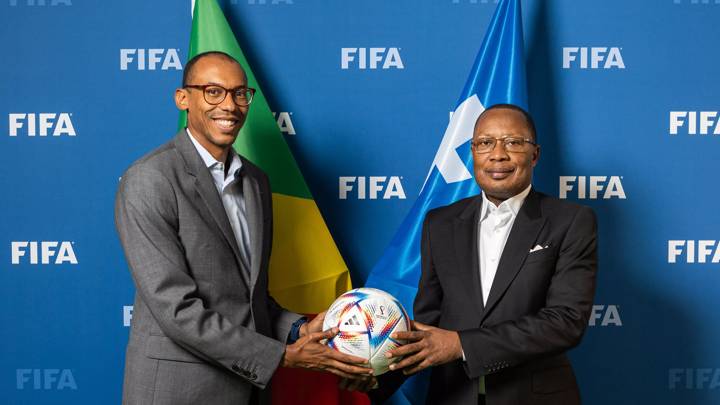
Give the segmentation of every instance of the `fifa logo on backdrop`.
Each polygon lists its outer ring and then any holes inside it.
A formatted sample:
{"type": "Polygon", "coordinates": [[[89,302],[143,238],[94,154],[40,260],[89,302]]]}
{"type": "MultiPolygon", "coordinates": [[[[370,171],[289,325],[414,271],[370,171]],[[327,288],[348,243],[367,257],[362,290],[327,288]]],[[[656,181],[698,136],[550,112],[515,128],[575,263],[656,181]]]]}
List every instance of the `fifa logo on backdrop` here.
{"type": "Polygon", "coordinates": [[[591,315],[588,324],[590,326],[623,326],[619,311],[619,305],[593,305],[591,315]]]}
{"type": "Polygon", "coordinates": [[[567,199],[570,192],[572,192],[572,196],[578,199],[610,199],[614,198],[621,199],[626,199],[626,195],[622,183],[622,176],[559,176],[559,199],[567,199]]]}
{"type": "Polygon", "coordinates": [[[9,0],[9,6],[18,6],[18,4],[29,6],[55,6],[60,5],[71,6],[73,1],[69,0],[27,0],[23,1],[15,0],[9,0]]]}
{"type": "Polygon", "coordinates": [[[691,390],[714,390],[720,388],[720,368],[670,368],[668,371],[668,390],[675,390],[684,389],[691,390]]]}
{"type": "Polygon", "coordinates": [[[279,128],[282,133],[289,135],[296,135],[293,123],[291,117],[293,113],[291,112],[280,112],[278,113],[274,112],[272,113],[276,120],[279,128]]]}
{"type": "MultiPolygon", "coordinates": [[[[249,5],[264,5],[269,4],[273,5],[284,4],[288,4],[290,5],[294,4],[293,0],[245,0],[242,2],[246,2],[249,5]]],[[[240,0],[231,0],[230,3],[234,5],[240,4],[240,0]]]]}
{"type": "Polygon", "coordinates": [[[404,69],[404,65],[400,55],[399,48],[394,47],[388,48],[341,48],[341,69],[349,69],[354,66],[358,69],[389,69],[393,68],[400,69],[404,69]]]}
{"type": "Polygon", "coordinates": [[[134,306],[123,306],[123,327],[127,327],[131,326],[131,322],[133,315],[134,306]]]}
{"type": "Polygon", "coordinates": [[[715,264],[720,263],[720,245],[717,240],[668,240],[668,263],[672,264],[677,263],[680,256],[685,256],[684,261],[687,263],[711,263],[715,264]]]}
{"type": "Polygon", "coordinates": [[[54,264],[58,265],[67,263],[72,264],[79,264],[73,248],[73,242],[65,241],[60,242],[54,241],[13,241],[11,244],[11,263],[15,266],[24,262],[35,265],[40,264],[54,264]]]}
{"type": "Polygon", "coordinates": [[[76,132],[71,119],[72,113],[9,113],[8,118],[9,136],[17,137],[19,133],[32,137],[37,136],[45,137],[49,135],[56,137],[64,135],[71,136],[76,136],[76,132]]]}
{"type": "Polygon", "coordinates": [[[720,135],[720,121],[718,115],[718,111],[670,111],[669,122],[669,131],[670,135],[677,135],[682,128],[684,134],[693,135],[699,134],[702,135],[720,135]]]}
{"type": "Polygon", "coordinates": [[[500,1],[498,0],[452,0],[452,4],[458,4],[463,3],[476,4],[480,3],[481,4],[496,4],[500,1]]]}
{"type": "Polygon", "coordinates": [[[70,369],[16,369],[16,389],[21,390],[63,390],[67,389],[72,390],[77,390],[77,384],[72,372],[70,369]]]}
{"type": "Polygon", "coordinates": [[[563,47],[563,69],[569,69],[573,67],[578,67],[581,69],[625,69],[625,65],[621,53],[621,48],[615,47],[563,47]]]}
{"type": "Polygon", "coordinates": [[[685,4],[690,4],[694,5],[699,4],[712,4],[716,5],[720,4],[720,0],[673,0],[673,3],[678,5],[685,4]]]}
{"type": "Polygon", "coordinates": [[[339,199],[343,200],[348,199],[348,195],[352,194],[358,199],[376,199],[380,198],[385,200],[394,198],[401,199],[407,199],[402,185],[400,176],[390,176],[389,181],[387,176],[371,176],[367,177],[363,176],[341,176],[339,179],[339,199]]]}
{"type": "Polygon", "coordinates": [[[154,48],[148,49],[120,49],[120,70],[124,71],[129,69],[142,70],[170,70],[168,69],[182,70],[179,54],[179,50],[172,48],[168,49],[154,48]]]}

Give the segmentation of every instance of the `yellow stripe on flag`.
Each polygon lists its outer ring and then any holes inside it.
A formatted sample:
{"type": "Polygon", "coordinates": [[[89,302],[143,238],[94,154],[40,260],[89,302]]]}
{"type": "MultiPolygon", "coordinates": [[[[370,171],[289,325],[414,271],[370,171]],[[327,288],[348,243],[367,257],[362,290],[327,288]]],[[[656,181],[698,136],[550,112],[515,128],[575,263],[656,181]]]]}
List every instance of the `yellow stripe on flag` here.
{"type": "Polygon", "coordinates": [[[269,292],[279,304],[288,309],[299,313],[314,314],[327,310],[336,297],[352,288],[347,267],[324,221],[314,200],[273,193],[273,242],[269,273],[269,292]]]}

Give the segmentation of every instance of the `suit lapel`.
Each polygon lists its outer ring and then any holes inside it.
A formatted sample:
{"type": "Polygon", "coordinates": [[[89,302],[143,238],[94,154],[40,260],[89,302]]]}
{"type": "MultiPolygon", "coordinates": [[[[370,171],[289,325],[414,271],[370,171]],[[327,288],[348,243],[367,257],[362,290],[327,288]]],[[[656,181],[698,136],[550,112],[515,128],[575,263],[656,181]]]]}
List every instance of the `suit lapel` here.
{"type": "MultiPolygon", "coordinates": [[[[245,210],[249,233],[250,241],[250,285],[253,289],[257,280],[262,259],[263,227],[262,197],[258,181],[245,170],[242,171],[247,174],[242,177],[243,190],[243,194],[245,202],[245,210]]],[[[246,166],[246,162],[243,159],[243,165],[246,166]]]]}
{"type": "Polygon", "coordinates": [[[453,232],[456,257],[460,266],[462,278],[464,286],[470,290],[470,295],[475,306],[476,312],[481,318],[484,311],[482,297],[482,290],[479,272],[478,243],[477,221],[481,208],[482,200],[479,196],[474,199],[459,216],[454,219],[453,224],[453,232]]]}
{"type": "Polygon", "coordinates": [[[497,304],[518,273],[545,222],[545,218],[541,216],[540,203],[540,195],[532,190],[523,204],[513,225],[499,262],[497,270],[489,295],[483,316],[483,321],[497,304]]]}
{"type": "MultiPolygon", "coordinates": [[[[225,210],[211,175],[191,141],[187,132],[183,129],[176,135],[175,140],[176,149],[185,162],[187,171],[194,179],[194,185],[196,189],[219,229],[222,235],[233,251],[238,267],[242,269],[242,263],[239,249],[233,232],[225,210]]],[[[244,273],[243,276],[248,281],[247,277],[244,273]]]]}

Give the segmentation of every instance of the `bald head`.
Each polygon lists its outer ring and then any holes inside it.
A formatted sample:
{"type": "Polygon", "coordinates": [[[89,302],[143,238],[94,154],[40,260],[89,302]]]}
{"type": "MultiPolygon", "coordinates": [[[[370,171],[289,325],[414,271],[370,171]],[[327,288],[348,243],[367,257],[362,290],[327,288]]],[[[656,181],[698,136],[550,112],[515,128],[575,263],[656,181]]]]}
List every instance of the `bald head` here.
{"type": "Polygon", "coordinates": [[[211,58],[235,64],[245,74],[244,70],[238,61],[228,54],[218,51],[210,51],[208,52],[200,53],[189,60],[185,66],[183,74],[182,85],[183,87],[193,83],[196,66],[198,62],[207,58],[211,58]]]}
{"type": "Polygon", "coordinates": [[[477,119],[475,125],[476,129],[481,120],[485,118],[488,113],[495,110],[502,109],[514,111],[520,113],[526,125],[529,134],[534,142],[537,143],[537,136],[536,129],[534,121],[532,117],[527,111],[520,107],[516,105],[512,104],[495,104],[484,110],[477,119]]]}

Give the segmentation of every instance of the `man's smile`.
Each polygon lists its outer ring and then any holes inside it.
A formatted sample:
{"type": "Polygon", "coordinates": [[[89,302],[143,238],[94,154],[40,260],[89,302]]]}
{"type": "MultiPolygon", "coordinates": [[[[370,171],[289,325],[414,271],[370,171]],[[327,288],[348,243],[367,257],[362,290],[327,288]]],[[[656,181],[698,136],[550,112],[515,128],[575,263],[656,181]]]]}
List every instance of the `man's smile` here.
{"type": "Polygon", "coordinates": [[[236,129],[240,121],[240,120],[234,117],[215,117],[211,119],[215,125],[220,131],[225,132],[230,132],[236,129]]]}
{"type": "Polygon", "coordinates": [[[495,180],[501,180],[506,178],[510,176],[516,169],[512,167],[500,167],[498,168],[490,168],[484,170],[486,174],[490,177],[495,180]]]}

